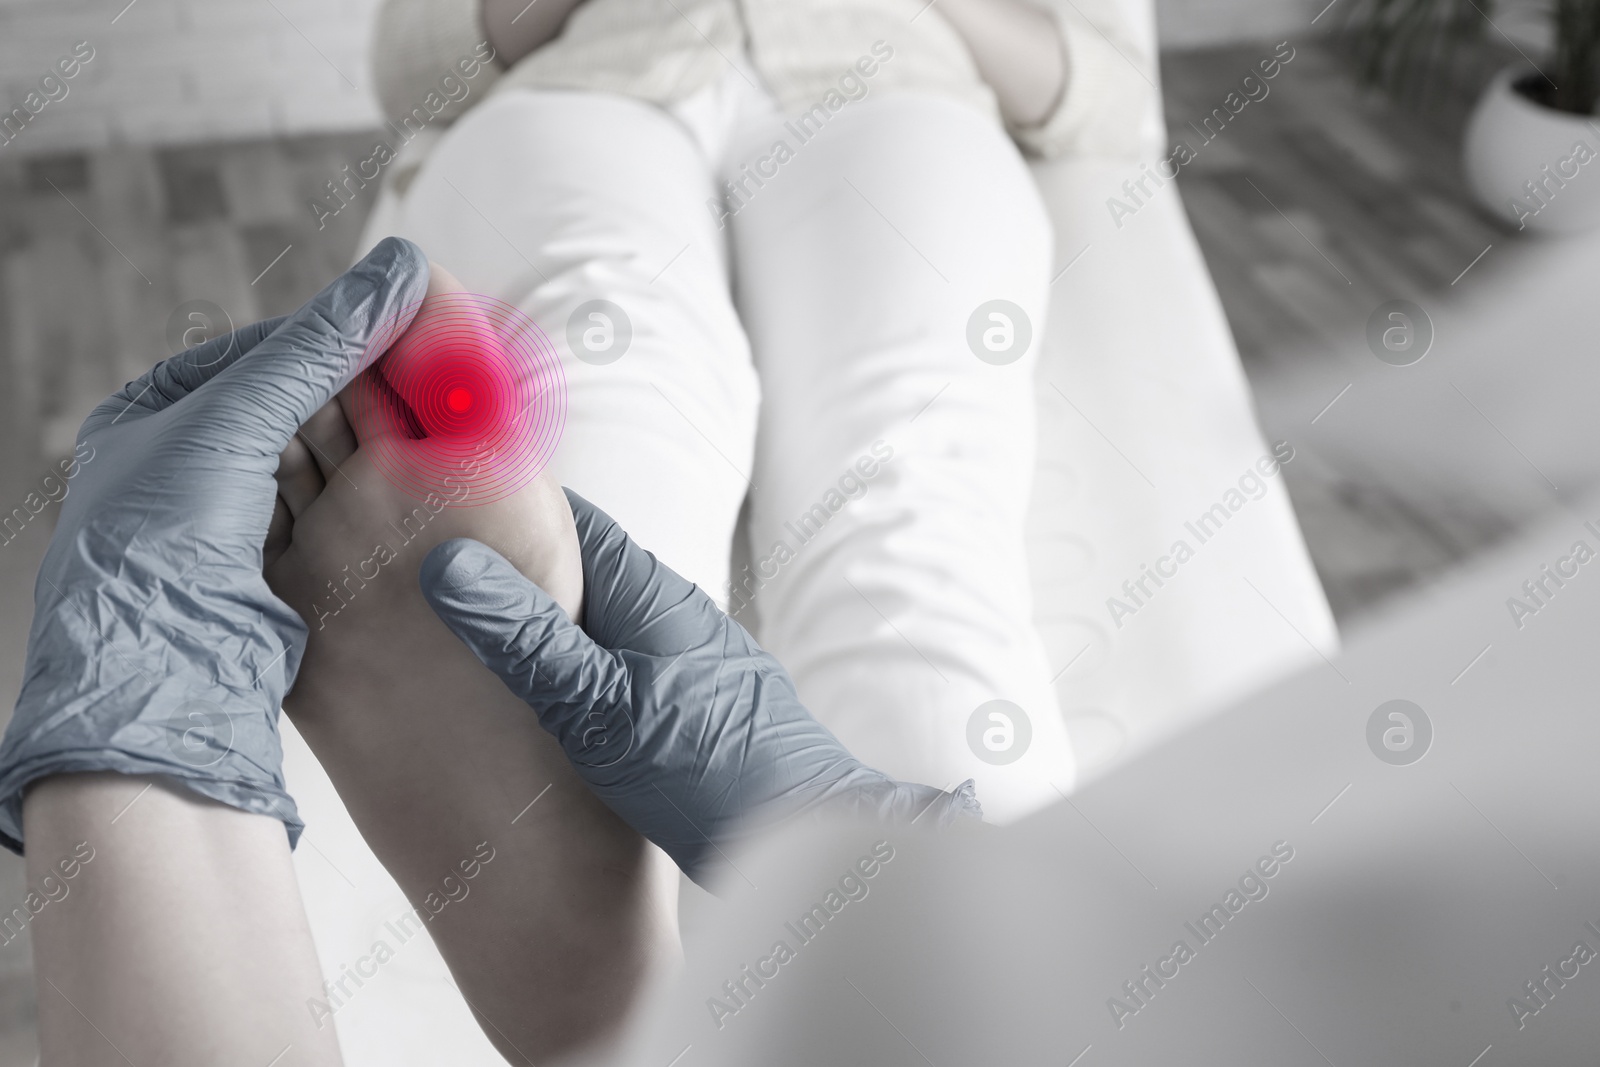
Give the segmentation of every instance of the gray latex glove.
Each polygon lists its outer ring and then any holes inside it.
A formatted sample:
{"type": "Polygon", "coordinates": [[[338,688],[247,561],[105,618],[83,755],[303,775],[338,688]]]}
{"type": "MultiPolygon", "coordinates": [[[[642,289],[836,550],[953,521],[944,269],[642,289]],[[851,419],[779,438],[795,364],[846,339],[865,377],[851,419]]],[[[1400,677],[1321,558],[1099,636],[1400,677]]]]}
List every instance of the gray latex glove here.
{"type": "Polygon", "coordinates": [[[939,827],[963,817],[982,818],[970,779],[949,794],[929,786],[897,782],[860,762],[803,706],[785,669],[704,593],[634,543],[608,515],[567,489],[580,540],[585,585],[582,629],[543,591],[492,549],[469,539],[449,540],[432,549],[421,567],[422,590],[437,614],[517,696],[529,703],[593,792],[633,828],[663,849],[692,878],[703,884],[723,859],[719,847],[765,822],[824,807],[939,827]]]}
{"type": "Polygon", "coordinates": [[[21,797],[28,782],[52,774],[93,771],[170,775],[203,796],[284,821],[293,843],[303,825],[284,787],[277,719],[281,700],[294,678],[308,637],[305,622],[270,591],[263,576],[263,544],[275,509],[278,456],[305,420],[372,360],[368,342],[377,328],[402,321],[424,297],[430,268],[417,246],[391,237],[290,317],[247,326],[166,360],[98,406],[79,431],[76,471],[39,574],[23,686],[0,751],[0,844],[21,851],[21,797]]]}

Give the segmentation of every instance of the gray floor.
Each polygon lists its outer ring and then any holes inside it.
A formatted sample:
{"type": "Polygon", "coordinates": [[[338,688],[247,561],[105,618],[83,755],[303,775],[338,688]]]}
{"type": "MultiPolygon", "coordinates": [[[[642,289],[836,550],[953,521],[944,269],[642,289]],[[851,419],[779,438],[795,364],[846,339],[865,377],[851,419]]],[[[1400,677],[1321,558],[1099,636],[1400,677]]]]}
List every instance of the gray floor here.
{"type": "MultiPolygon", "coordinates": [[[[1475,209],[1460,173],[1458,147],[1468,110],[1483,82],[1502,62],[1496,54],[1460,73],[1460,87],[1440,93],[1426,105],[1397,105],[1352,79],[1349,62],[1324,47],[1297,43],[1295,57],[1272,83],[1268,97],[1246,108],[1182,175],[1179,183],[1248,371],[1257,376],[1284,370],[1286,361],[1312,359],[1347,342],[1349,319],[1402,292],[1418,298],[1443,293],[1486,245],[1506,242],[1510,235],[1475,209]]],[[[1190,122],[1199,122],[1269,50],[1259,44],[1164,56],[1162,68],[1169,131],[1192,142],[1190,122]]]]}
{"type": "MultiPolygon", "coordinates": [[[[1245,109],[1180,177],[1180,188],[1256,393],[1259,416],[1268,433],[1298,441],[1304,459],[1285,475],[1314,560],[1341,626],[1376,609],[1396,593],[1442,574],[1530,521],[1524,494],[1497,483],[1493,470],[1480,470],[1460,492],[1417,482],[1394,470],[1382,450],[1392,442],[1338,436],[1338,419],[1322,421],[1308,438],[1308,423],[1341,389],[1337,367],[1362,340],[1368,315],[1390,299],[1408,299],[1428,308],[1494,291],[1531,245],[1476,209],[1461,177],[1458,145],[1470,108],[1489,77],[1516,56],[1492,51],[1471,58],[1429,100],[1397,106],[1353,79],[1349,62],[1326,47],[1296,43],[1297,55],[1271,84],[1269,96],[1245,109]]],[[[1270,49],[1262,44],[1164,56],[1162,66],[1169,131],[1194,142],[1188,123],[1200,121],[1270,49]]]]}

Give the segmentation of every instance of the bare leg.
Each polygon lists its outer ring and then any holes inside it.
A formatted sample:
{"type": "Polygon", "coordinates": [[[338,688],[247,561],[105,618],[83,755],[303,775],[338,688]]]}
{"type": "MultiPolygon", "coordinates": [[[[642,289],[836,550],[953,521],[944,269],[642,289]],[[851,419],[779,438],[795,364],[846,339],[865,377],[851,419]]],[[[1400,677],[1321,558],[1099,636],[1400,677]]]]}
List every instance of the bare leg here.
{"type": "Polygon", "coordinates": [[[39,1033],[44,1067],[125,1067],[129,1063],[185,1067],[272,1062],[279,1067],[336,1067],[341,1061],[333,1027],[319,1028],[304,1008],[308,999],[321,994],[321,978],[281,821],[215,803],[158,779],[109,774],[78,774],[46,778],[28,791],[24,808],[34,961],[39,990],[39,1033]]]}
{"type": "Polygon", "coordinates": [[[572,611],[582,579],[570,512],[558,486],[545,477],[505,500],[478,507],[446,507],[433,516],[383,478],[330,409],[308,428],[326,486],[296,517],[293,545],[268,574],[276,590],[312,624],[311,641],[286,709],[327,771],[365,838],[415,906],[489,1038],[512,1063],[532,1062],[602,1036],[621,1018],[652,967],[675,952],[674,873],[655,850],[591,796],[530,712],[436,618],[418,590],[418,567],[432,545],[455,536],[471,536],[498,549],[572,611]],[[345,580],[382,543],[395,553],[370,579],[345,580]],[[346,600],[334,615],[329,610],[329,581],[338,582],[346,600]]]}

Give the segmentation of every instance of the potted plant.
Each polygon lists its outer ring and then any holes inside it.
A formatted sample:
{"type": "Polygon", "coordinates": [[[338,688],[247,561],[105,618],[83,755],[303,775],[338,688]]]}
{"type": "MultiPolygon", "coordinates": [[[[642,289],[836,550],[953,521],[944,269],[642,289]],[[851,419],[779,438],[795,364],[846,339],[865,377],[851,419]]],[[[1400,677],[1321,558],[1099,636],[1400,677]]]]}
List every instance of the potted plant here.
{"type": "MultiPolygon", "coordinates": [[[[1595,118],[1600,98],[1600,0],[1548,0],[1545,10],[1553,46],[1537,64],[1531,57],[1493,77],[1466,124],[1462,158],[1468,183],[1483,206],[1519,230],[1570,234],[1600,224],[1600,122],[1595,118]]],[[[1400,96],[1427,96],[1459,62],[1465,47],[1482,40],[1496,9],[1490,0],[1367,0],[1352,7],[1347,23],[1365,78],[1400,96]]]]}

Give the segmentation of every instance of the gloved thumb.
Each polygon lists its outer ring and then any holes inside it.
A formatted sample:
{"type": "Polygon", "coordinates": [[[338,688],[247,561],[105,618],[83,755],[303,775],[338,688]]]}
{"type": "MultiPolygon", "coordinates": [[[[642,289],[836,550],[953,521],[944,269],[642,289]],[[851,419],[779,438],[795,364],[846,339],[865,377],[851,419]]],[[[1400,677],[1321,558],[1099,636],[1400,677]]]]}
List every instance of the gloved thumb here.
{"type": "Polygon", "coordinates": [[[251,350],[247,357],[234,360],[212,378],[202,410],[242,448],[253,448],[264,456],[276,457],[310,416],[378,356],[406,327],[424,298],[430,267],[420,248],[407,240],[391,237],[380,242],[362,260],[322,290],[251,350]]]}
{"type": "Polygon", "coordinates": [[[630,735],[627,668],[616,654],[597,645],[543,589],[525,577],[499,553],[479,542],[459,537],[437,545],[424,559],[420,574],[421,591],[437,615],[506,686],[536,712],[543,727],[557,737],[573,761],[586,766],[604,762],[605,755],[596,749],[596,740],[630,735]]]}

